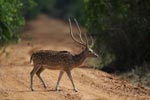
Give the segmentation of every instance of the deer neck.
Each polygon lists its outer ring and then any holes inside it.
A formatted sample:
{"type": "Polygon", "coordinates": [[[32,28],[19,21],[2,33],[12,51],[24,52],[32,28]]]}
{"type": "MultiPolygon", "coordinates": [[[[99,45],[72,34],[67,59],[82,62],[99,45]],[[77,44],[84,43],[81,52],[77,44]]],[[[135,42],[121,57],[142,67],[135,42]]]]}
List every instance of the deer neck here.
{"type": "Polygon", "coordinates": [[[78,67],[83,63],[86,58],[85,52],[83,50],[82,52],[78,54],[73,56],[74,63],[74,67],[78,67]]]}

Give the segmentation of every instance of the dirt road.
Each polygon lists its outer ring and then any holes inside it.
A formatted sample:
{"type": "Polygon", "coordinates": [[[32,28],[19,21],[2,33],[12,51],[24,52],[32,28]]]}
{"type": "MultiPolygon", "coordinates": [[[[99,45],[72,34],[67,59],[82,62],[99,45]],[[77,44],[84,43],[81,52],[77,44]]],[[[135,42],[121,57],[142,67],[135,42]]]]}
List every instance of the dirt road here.
{"type": "Polygon", "coordinates": [[[63,50],[67,50],[73,53],[79,53],[81,50],[81,48],[71,40],[69,33],[68,23],[57,19],[46,17],[48,16],[41,15],[35,20],[28,22],[25,28],[24,34],[20,43],[16,44],[12,44],[6,48],[6,52],[0,57],[0,100],[150,100],[150,90],[140,86],[136,86],[132,84],[126,80],[106,73],[101,71],[92,69],[84,68],[77,68],[72,71],[75,84],[79,92],[75,92],[72,90],[72,86],[66,74],[63,77],[60,83],[60,87],[61,91],[58,92],[54,91],[59,72],[60,71],[45,70],[42,74],[43,79],[44,79],[48,86],[47,90],[43,88],[42,84],[35,75],[33,84],[35,91],[31,92],[29,85],[29,80],[30,72],[32,69],[32,65],[29,64],[30,55],[33,51],[41,49],[63,50]]]}

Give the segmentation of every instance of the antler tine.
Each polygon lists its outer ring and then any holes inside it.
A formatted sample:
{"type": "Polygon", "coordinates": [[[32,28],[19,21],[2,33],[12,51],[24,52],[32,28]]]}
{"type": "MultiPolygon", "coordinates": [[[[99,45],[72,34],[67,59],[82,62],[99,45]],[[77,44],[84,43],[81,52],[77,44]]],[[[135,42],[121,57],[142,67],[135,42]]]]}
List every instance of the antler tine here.
{"type": "Polygon", "coordinates": [[[85,42],[82,38],[82,36],[81,32],[80,27],[77,20],[76,19],[75,17],[74,20],[77,26],[78,30],[79,34],[78,32],[81,42],[85,44],[85,42]]]}
{"type": "Polygon", "coordinates": [[[86,42],[86,46],[89,47],[88,43],[88,39],[86,33],[84,33],[85,38],[86,42]]]}
{"type": "Polygon", "coordinates": [[[91,40],[92,44],[91,42],[90,47],[91,49],[94,45],[94,41],[91,35],[90,39],[91,37],[91,40]]]}
{"type": "Polygon", "coordinates": [[[72,27],[70,17],[69,19],[70,30],[70,34],[73,40],[79,44],[84,45],[82,46],[86,46],[86,45],[77,40],[74,36],[72,31],[72,27]]]}

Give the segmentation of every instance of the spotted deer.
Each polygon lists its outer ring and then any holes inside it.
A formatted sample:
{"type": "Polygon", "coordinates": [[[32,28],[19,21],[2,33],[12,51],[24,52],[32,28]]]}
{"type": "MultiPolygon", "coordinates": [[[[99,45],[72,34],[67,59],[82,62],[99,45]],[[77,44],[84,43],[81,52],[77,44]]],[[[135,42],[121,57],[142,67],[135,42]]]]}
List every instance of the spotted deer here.
{"type": "Polygon", "coordinates": [[[32,87],[33,81],[33,77],[35,73],[41,81],[45,89],[47,87],[45,83],[40,75],[44,70],[45,69],[60,70],[60,71],[56,86],[56,92],[58,89],[59,83],[64,73],[65,72],[66,72],[72,84],[74,91],[77,92],[77,90],[74,84],[73,79],[71,74],[71,70],[74,68],[79,67],[87,57],[98,57],[98,55],[91,49],[94,44],[93,40],[90,46],[88,43],[87,35],[85,33],[84,35],[85,39],[82,38],[81,31],[78,23],[76,19],[74,19],[75,24],[76,23],[78,31],[79,39],[77,40],[74,36],[73,32],[72,31],[72,26],[71,21],[69,18],[70,33],[71,37],[75,42],[84,47],[83,51],[80,53],[75,55],[67,51],[59,51],[45,50],[41,50],[33,53],[31,57],[30,62],[34,61],[33,62],[33,66],[34,65],[33,69],[30,74],[30,87],[32,92],[33,90],[33,85],[32,87]]]}

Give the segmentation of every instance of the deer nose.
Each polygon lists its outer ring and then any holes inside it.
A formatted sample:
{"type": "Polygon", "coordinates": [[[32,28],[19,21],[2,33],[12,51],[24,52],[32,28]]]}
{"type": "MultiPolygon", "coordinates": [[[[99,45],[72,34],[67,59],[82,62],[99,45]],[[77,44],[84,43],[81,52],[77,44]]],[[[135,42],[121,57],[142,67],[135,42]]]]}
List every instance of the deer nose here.
{"type": "Polygon", "coordinates": [[[99,56],[99,55],[95,53],[95,57],[98,58],[99,56]]]}

